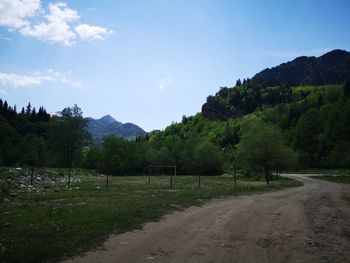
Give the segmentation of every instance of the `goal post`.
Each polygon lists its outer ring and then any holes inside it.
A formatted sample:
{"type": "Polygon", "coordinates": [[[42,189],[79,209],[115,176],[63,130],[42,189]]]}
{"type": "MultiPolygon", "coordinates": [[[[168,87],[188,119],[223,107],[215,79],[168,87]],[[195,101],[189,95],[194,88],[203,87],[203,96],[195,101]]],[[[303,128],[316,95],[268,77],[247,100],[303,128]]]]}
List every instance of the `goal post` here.
{"type": "Polygon", "coordinates": [[[148,182],[149,186],[151,182],[151,177],[152,171],[158,171],[160,169],[164,170],[164,169],[172,171],[170,174],[170,188],[173,188],[173,177],[176,176],[177,172],[177,167],[173,165],[149,165],[148,168],[148,182]]]}

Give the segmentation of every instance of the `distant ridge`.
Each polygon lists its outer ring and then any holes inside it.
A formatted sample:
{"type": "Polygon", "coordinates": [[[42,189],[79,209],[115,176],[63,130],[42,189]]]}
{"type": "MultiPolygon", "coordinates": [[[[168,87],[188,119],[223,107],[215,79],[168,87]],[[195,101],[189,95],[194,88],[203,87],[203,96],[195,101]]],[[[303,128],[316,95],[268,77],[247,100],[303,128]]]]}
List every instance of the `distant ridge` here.
{"type": "Polygon", "coordinates": [[[95,143],[98,144],[102,143],[104,137],[113,135],[119,137],[129,140],[134,140],[139,136],[143,136],[147,134],[143,129],[136,125],[132,123],[123,123],[116,120],[110,115],[106,115],[99,119],[95,119],[90,117],[86,118],[87,120],[87,130],[91,135],[95,143]]]}
{"type": "Polygon", "coordinates": [[[297,58],[289,62],[281,64],[275,67],[266,69],[263,70],[254,76],[253,79],[261,80],[275,84],[284,84],[288,86],[303,85],[316,85],[339,84],[343,83],[345,79],[350,79],[350,53],[344,50],[336,49],[318,57],[310,56],[312,57],[302,56],[297,58]]]}

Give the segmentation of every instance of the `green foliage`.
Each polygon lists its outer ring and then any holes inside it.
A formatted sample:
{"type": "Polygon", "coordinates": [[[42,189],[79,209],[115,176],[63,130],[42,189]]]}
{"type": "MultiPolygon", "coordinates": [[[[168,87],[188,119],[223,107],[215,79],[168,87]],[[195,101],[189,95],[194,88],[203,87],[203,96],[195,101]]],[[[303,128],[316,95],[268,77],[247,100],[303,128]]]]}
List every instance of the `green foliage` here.
{"type": "Polygon", "coordinates": [[[83,118],[81,109],[75,104],[72,108],[68,107],[62,110],[60,117],[57,117],[52,120],[51,129],[51,133],[50,135],[52,144],[57,152],[62,154],[63,159],[65,167],[72,168],[75,162],[79,159],[82,152],[83,147],[89,143],[90,136],[86,130],[86,120],[83,118]]]}
{"type": "Polygon", "coordinates": [[[6,166],[21,165],[38,166],[47,165],[48,157],[47,135],[49,126],[49,120],[50,118],[43,107],[40,107],[38,113],[34,108],[28,107],[27,114],[23,108],[22,113],[17,114],[15,105],[13,108],[8,105],[6,101],[4,103],[0,98],[0,166],[6,166]]]}
{"type": "Polygon", "coordinates": [[[83,167],[88,169],[92,169],[96,170],[101,168],[102,158],[102,153],[101,149],[93,147],[91,148],[87,148],[85,152],[85,156],[84,156],[82,165],[83,167]]]}
{"type": "Polygon", "coordinates": [[[109,174],[124,175],[127,168],[128,155],[127,142],[120,138],[111,136],[109,137],[105,137],[102,148],[102,154],[103,158],[102,165],[102,170],[109,174]]]}
{"type": "Polygon", "coordinates": [[[246,170],[259,169],[265,172],[267,184],[269,184],[269,180],[272,176],[271,172],[274,170],[278,171],[282,170],[293,169],[296,165],[296,155],[284,142],[280,130],[276,127],[268,125],[258,120],[255,116],[245,118],[242,122],[242,134],[241,139],[237,147],[237,162],[246,170]]]}
{"type": "MultiPolygon", "coordinates": [[[[126,141],[116,138],[105,138],[104,143],[98,146],[87,148],[85,125],[80,109],[76,107],[63,110],[62,117],[50,118],[42,106],[37,111],[30,103],[18,113],[15,108],[0,99],[0,166],[74,166],[81,166],[111,174],[141,174],[148,165],[176,165],[180,174],[201,174],[216,173],[228,169],[235,163],[236,146],[240,144],[246,133],[251,134],[250,129],[245,128],[250,117],[265,127],[278,127],[281,131],[275,132],[276,128],[263,128],[264,132],[273,133],[285,144],[292,148],[293,152],[284,148],[278,149],[281,156],[293,156],[295,151],[301,167],[349,167],[350,119],[350,75],[348,64],[349,52],[335,50],[319,58],[299,58],[293,61],[259,73],[251,79],[238,80],[233,88],[222,87],[214,96],[209,96],[200,113],[193,116],[183,116],[181,123],[173,123],[161,131],[154,131],[133,141],[126,141]],[[217,166],[210,159],[204,162],[202,156],[208,157],[207,152],[212,152],[217,166]],[[70,128],[77,124],[79,129],[70,128]],[[74,124],[74,115],[78,122],[74,124]],[[72,145],[70,150],[66,145],[72,145]]],[[[274,164],[275,169],[285,169],[289,166],[282,158],[274,164]]],[[[261,138],[262,142],[267,139],[261,138]]]]}
{"type": "Polygon", "coordinates": [[[304,153],[306,157],[300,160],[303,167],[313,166],[318,162],[317,158],[318,140],[317,135],[320,131],[320,127],[319,116],[317,109],[311,109],[301,116],[296,126],[294,136],[294,147],[299,151],[304,153]]]}
{"type": "Polygon", "coordinates": [[[206,141],[203,142],[198,144],[197,144],[194,149],[193,154],[193,163],[196,173],[206,175],[212,175],[219,174],[221,171],[223,158],[222,154],[222,150],[217,146],[210,142],[206,141]]]}

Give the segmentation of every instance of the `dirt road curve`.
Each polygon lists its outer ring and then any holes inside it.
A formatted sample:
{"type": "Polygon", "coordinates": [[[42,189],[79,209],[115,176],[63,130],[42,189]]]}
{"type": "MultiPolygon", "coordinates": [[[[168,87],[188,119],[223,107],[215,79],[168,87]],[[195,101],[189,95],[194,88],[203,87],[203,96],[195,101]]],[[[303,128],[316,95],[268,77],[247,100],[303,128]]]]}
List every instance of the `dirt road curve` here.
{"type": "Polygon", "coordinates": [[[313,179],[303,175],[291,175],[290,177],[297,178],[303,182],[305,186],[281,191],[212,201],[201,207],[194,207],[170,214],[160,222],[146,224],[143,230],[131,232],[110,237],[102,249],[90,252],[81,257],[73,259],[66,262],[118,262],[122,263],[135,262],[273,262],[350,262],[350,185],[333,183],[313,179]]]}

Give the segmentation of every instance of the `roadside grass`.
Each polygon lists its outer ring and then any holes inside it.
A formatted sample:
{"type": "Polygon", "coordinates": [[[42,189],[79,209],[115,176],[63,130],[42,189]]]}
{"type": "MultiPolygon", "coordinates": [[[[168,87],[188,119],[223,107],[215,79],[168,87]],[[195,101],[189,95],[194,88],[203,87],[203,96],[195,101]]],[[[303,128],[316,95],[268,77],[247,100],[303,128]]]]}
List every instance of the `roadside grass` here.
{"type": "MultiPolygon", "coordinates": [[[[151,177],[151,184],[148,185],[148,176],[109,177],[109,187],[106,188],[105,177],[88,171],[81,171],[79,179],[74,182],[70,190],[65,188],[65,183],[58,181],[53,185],[35,190],[10,188],[6,191],[0,192],[0,256],[1,262],[38,262],[57,261],[65,257],[72,256],[102,244],[109,234],[118,233],[141,228],[144,223],[158,220],[167,212],[195,205],[200,205],[207,200],[214,198],[220,198],[234,195],[247,194],[281,189],[302,185],[297,181],[283,177],[271,182],[272,186],[268,189],[263,181],[244,181],[240,176],[237,182],[237,187],[233,187],[233,178],[220,176],[201,176],[201,189],[198,189],[198,176],[175,176],[173,183],[173,189],[169,189],[169,176],[159,176],[151,177]]],[[[10,174],[5,174],[4,170],[0,170],[0,178],[8,178],[16,175],[10,174]]]]}
{"type": "Polygon", "coordinates": [[[350,184],[350,175],[318,175],[316,176],[312,176],[312,178],[314,178],[329,181],[331,182],[344,183],[350,184]]]}
{"type": "Polygon", "coordinates": [[[324,180],[333,182],[344,183],[350,183],[350,170],[349,168],[335,169],[324,169],[312,168],[314,169],[310,169],[298,171],[298,173],[311,174],[316,174],[312,176],[312,178],[324,180]]]}
{"type": "Polygon", "coordinates": [[[333,169],[314,168],[313,168],[309,168],[311,169],[301,170],[297,171],[297,173],[308,174],[314,174],[331,175],[329,174],[336,175],[350,175],[350,170],[349,168],[333,169]]]}

